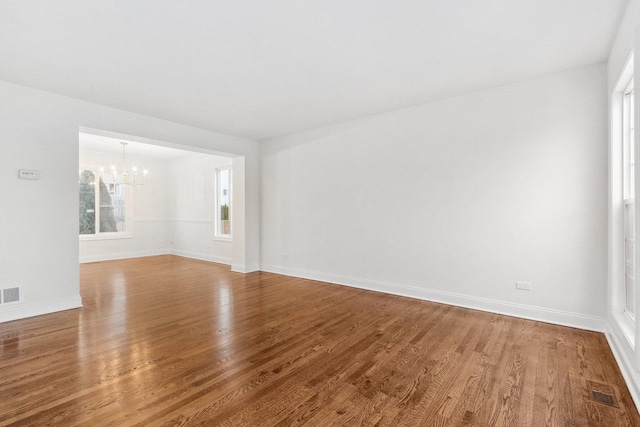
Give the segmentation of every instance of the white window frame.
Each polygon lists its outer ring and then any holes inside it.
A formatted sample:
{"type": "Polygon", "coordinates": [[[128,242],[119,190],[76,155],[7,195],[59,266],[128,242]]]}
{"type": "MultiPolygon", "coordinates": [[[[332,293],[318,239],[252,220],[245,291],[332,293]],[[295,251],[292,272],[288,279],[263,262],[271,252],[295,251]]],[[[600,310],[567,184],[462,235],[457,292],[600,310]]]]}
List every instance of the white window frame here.
{"type": "Polygon", "coordinates": [[[223,167],[219,167],[215,169],[215,212],[214,216],[215,228],[215,236],[216,240],[231,241],[233,237],[233,223],[232,219],[233,205],[233,171],[231,166],[225,166],[223,167]],[[220,173],[223,171],[229,171],[229,222],[230,234],[223,234],[221,228],[221,223],[220,212],[222,195],[221,194],[221,186],[220,173]]]}
{"type": "MultiPolygon", "coordinates": [[[[82,241],[103,240],[120,239],[126,239],[133,238],[133,233],[132,229],[133,223],[133,217],[132,212],[133,204],[132,189],[127,185],[121,184],[121,188],[124,192],[125,204],[125,217],[126,231],[114,232],[100,232],[100,192],[96,187],[95,196],[95,234],[79,234],[79,240],[82,241]]],[[[93,172],[96,178],[96,183],[98,183],[100,178],[100,167],[94,166],[80,166],[78,170],[88,170],[93,172]]]]}
{"type": "MultiPolygon", "coordinates": [[[[625,241],[625,234],[628,230],[625,224],[626,215],[624,210],[633,207],[633,228],[637,229],[637,216],[638,206],[634,203],[635,199],[628,194],[629,182],[628,154],[630,142],[635,145],[635,141],[629,141],[628,125],[635,122],[635,117],[631,117],[625,107],[627,100],[626,94],[633,86],[633,54],[631,54],[611,94],[611,133],[609,150],[610,172],[609,227],[609,312],[631,351],[635,354],[635,359],[636,366],[640,367],[640,351],[635,350],[635,343],[639,341],[638,336],[640,332],[635,318],[627,309],[626,275],[627,271],[625,241]]],[[[638,288],[637,284],[633,287],[636,291],[634,301],[629,301],[637,317],[638,311],[638,288]]],[[[638,265],[638,242],[633,241],[633,267],[638,265]]],[[[637,164],[638,150],[635,150],[635,158],[633,162],[637,164]]],[[[635,182],[639,181],[636,176],[635,182]]]]}
{"type": "Polygon", "coordinates": [[[634,81],[631,77],[622,94],[622,144],[623,162],[622,166],[623,176],[623,198],[624,250],[625,270],[624,274],[625,294],[624,312],[635,323],[635,293],[637,287],[635,283],[635,262],[634,251],[636,230],[634,217],[635,209],[635,182],[634,135],[634,81]],[[630,286],[633,290],[631,292],[627,291],[630,286]]]}

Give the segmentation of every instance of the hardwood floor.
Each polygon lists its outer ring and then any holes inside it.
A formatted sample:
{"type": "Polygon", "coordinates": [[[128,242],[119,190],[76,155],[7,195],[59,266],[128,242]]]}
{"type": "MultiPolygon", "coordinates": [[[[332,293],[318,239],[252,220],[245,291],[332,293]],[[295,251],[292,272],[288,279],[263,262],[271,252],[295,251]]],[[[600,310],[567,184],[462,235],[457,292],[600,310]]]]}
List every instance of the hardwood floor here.
{"type": "Polygon", "coordinates": [[[226,266],[172,256],[162,256],[81,265],[82,309],[0,324],[0,425],[104,426],[108,425],[315,426],[350,425],[405,426],[533,426],[640,425],[640,419],[603,334],[267,273],[232,274],[226,266]],[[609,403],[596,402],[594,395],[609,403]]]}

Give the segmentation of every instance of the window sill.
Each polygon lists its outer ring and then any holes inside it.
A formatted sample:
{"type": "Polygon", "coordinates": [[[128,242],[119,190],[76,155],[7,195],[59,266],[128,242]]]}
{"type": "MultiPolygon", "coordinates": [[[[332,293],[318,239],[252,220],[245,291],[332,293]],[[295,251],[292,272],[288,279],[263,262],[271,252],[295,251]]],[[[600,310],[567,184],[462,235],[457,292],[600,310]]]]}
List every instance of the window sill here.
{"type": "Polygon", "coordinates": [[[134,236],[130,233],[102,233],[97,235],[79,235],[79,241],[92,241],[109,240],[126,239],[130,239],[134,236]]]}
{"type": "Polygon", "coordinates": [[[211,239],[214,241],[231,242],[233,241],[232,237],[226,237],[216,236],[211,239]]]}

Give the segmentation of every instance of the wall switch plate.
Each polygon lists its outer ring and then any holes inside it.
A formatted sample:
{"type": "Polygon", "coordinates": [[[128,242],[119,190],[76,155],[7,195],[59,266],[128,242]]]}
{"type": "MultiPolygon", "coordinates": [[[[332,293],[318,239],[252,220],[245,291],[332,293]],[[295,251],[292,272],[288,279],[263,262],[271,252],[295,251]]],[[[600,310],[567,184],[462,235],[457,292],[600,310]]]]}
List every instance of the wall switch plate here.
{"type": "Polygon", "coordinates": [[[19,170],[19,179],[35,180],[39,180],[40,178],[40,171],[36,170],[32,170],[23,169],[19,170]]]}
{"type": "Polygon", "coordinates": [[[531,283],[529,282],[524,282],[516,281],[516,288],[520,290],[530,290],[531,288],[531,283]]]}

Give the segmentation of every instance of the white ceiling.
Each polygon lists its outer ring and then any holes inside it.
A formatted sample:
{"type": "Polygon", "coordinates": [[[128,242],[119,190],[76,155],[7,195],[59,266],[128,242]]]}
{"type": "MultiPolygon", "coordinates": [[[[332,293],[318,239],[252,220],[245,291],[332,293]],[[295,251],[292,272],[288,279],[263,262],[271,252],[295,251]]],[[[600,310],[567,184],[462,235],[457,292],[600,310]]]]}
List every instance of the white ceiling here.
{"type": "Polygon", "coordinates": [[[259,140],[414,105],[550,73],[605,61],[628,0],[329,0],[319,1],[281,0],[121,0],[99,1],[73,0],[1,0],[0,5],[0,79],[198,127],[259,140]]]}

